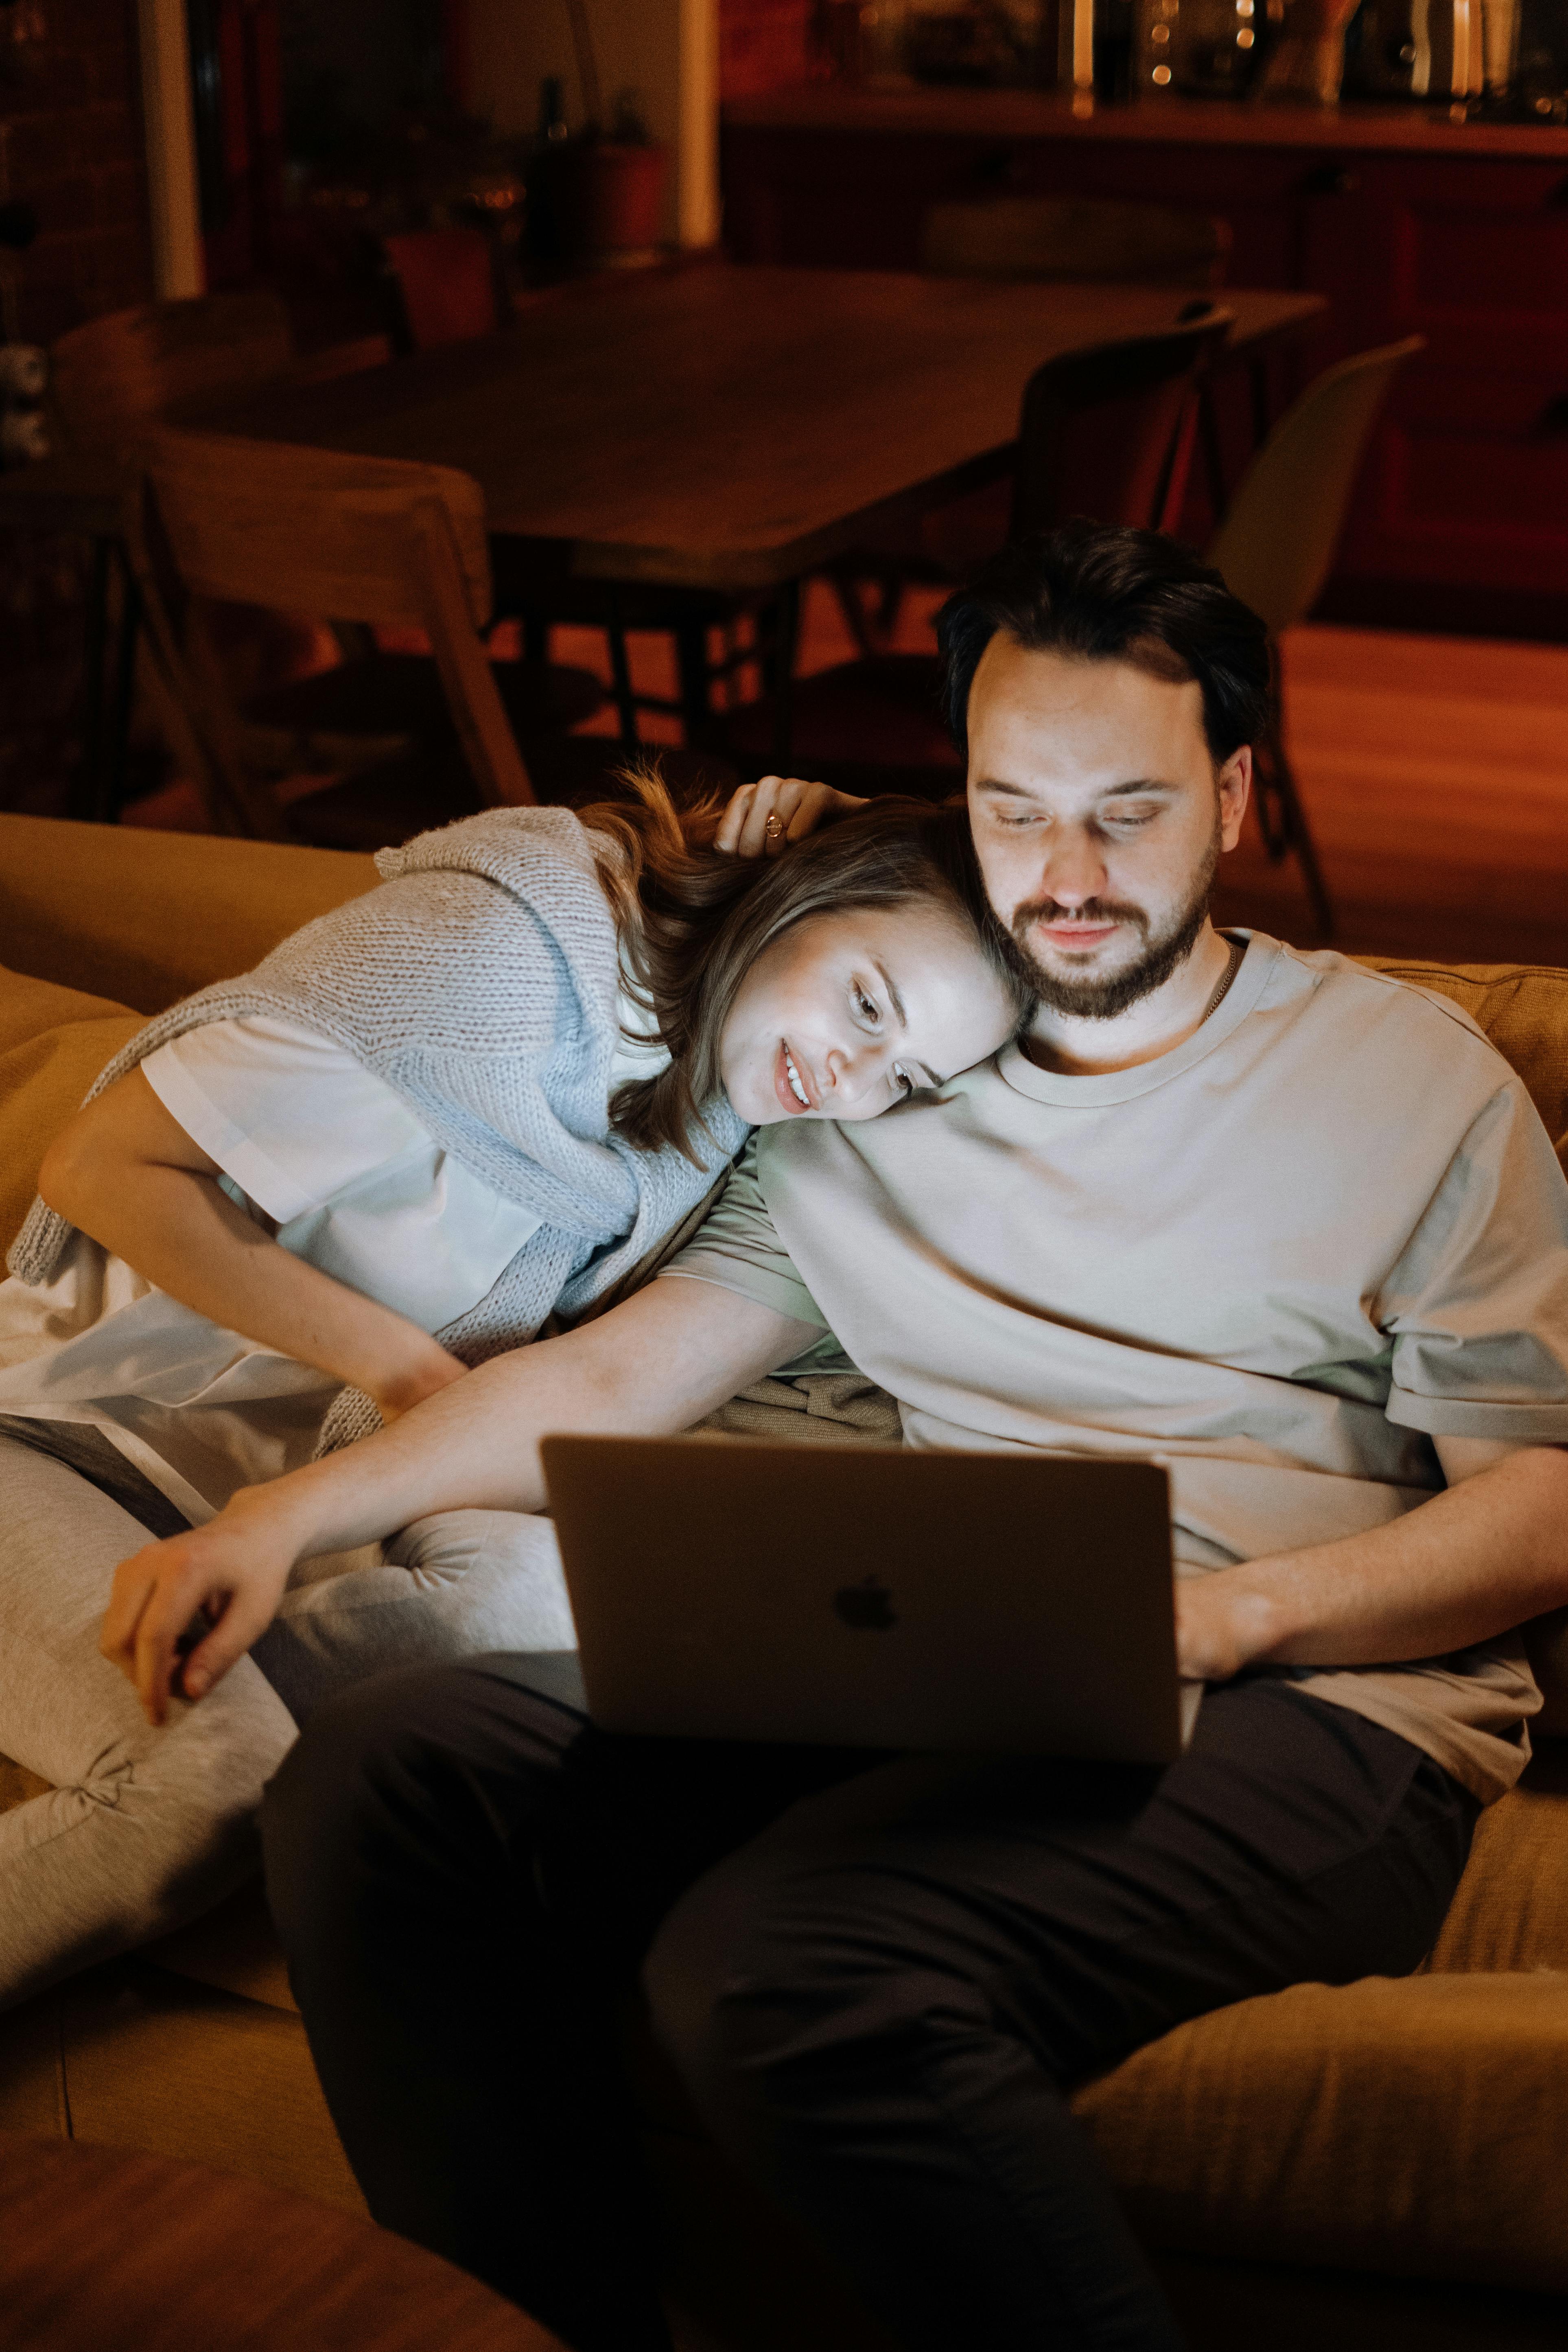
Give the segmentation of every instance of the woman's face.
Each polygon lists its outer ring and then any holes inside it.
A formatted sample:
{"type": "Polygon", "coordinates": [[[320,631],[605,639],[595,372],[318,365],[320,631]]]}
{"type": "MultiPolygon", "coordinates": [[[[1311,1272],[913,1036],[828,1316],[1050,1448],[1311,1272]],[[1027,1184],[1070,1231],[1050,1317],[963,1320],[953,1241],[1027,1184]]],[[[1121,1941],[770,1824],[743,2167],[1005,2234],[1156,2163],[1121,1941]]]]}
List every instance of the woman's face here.
{"type": "Polygon", "coordinates": [[[999,1049],[1017,1026],[1018,1012],[963,922],[933,901],[913,901],[900,908],[828,913],[801,920],[774,940],[754,961],[741,985],[720,1040],[721,1076],[732,1107],[745,1120],[758,1125],[812,1117],[852,1121],[875,1117],[917,1090],[941,1084],[999,1049]]]}

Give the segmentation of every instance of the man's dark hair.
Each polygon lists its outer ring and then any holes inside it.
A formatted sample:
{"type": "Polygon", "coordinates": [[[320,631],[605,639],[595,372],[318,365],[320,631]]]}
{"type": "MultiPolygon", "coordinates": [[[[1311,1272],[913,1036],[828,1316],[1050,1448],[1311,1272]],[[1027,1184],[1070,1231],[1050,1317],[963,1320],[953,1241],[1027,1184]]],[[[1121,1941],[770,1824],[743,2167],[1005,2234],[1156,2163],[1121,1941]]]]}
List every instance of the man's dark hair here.
{"type": "Polygon", "coordinates": [[[943,699],[949,725],[961,754],[967,751],[967,710],[973,677],[984,649],[997,631],[1005,631],[1026,648],[1091,660],[1119,660],[1174,683],[1196,680],[1202,690],[1205,738],[1214,761],[1223,764],[1241,745],[1256,741],[1266,730],[1270,670],[1266,623],[1227,589],[1220,574],[1174,539],[1151,530],[1079,520],[1003,549],[942,605],[935,625],[943,664],[943,699]]]}

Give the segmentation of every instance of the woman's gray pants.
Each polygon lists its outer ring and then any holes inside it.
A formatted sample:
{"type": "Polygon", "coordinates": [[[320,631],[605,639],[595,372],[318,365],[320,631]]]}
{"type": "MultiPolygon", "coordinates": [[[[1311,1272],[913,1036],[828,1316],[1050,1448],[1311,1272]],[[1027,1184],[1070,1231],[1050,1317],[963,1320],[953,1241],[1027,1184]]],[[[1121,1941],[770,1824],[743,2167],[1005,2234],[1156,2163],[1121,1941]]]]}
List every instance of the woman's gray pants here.
{"type": "Polygon", "coordinates": [[[58,1978],[167,1931],[216,1901],[258,1865],[254,1821],[264,1786],[319,1701],[345,1684],[383,1667],[500,1650],[563,1651],[575,1643],[552,1528],[546,1519],[465,1509],[418,1521],[387,1544],[300,1565],[272,1629],[203,1701],[174,1702],[164,1728],[148,1726],[130,1682],[98,1652],[99,1631],[116,1565],[150,1540],[140,1521],[67,1465],[0,1435],[0,1751],[53,1785],[49,1792],[0,1814],[0,2006],[24,1998],[58,1978]]]}

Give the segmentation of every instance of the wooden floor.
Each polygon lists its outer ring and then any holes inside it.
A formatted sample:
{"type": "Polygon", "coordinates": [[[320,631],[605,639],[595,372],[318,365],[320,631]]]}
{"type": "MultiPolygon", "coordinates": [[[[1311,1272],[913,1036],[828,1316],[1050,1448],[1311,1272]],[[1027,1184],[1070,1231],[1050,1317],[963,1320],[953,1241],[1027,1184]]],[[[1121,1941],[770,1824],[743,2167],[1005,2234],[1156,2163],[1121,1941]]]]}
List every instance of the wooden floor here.
{"type": "MultiPolygon", "coordinates": [[[[1352,952],[1414,954],[1451,961],[1537,961],[1568,966],[1568,648],[1310,625],[1291,633],[1284,646],[1288,741],[1338,917],[1335,943],[1352,952]]],[[[1215,909],[1221,920],[1255,925],[1306,946],[1314,943],[1310,912],[1293,866],[1271,866],[1252,825],[1223,867],[1215,909]]],[[[808,672],[850,656],[854,648],[830,596],[815,585],[806,604],[800,667],[808,672]]],[[[651,691],[673,690],[662,642],[633,639],[634,676],[651,691]]],[[[910,595],[898,635],[901,649],[934,648],[929,621],[936,598],[910,595]]],[[[556,632],[556,657],[595,664],[603,657],[590,632],[556,632]]]]}
{"type": "MultiPolygon", "coordinates": [[[[1352,951],[1426,954],[1450,961],[1523,961],[1568,965],[1568,649],[1310,626],[1291,633],[1284,647],[1288,742],[1340,921],[1335,942],[1352,951]]],[[[1309,916],[1291,868],[1271,868],[1251,832],[1226,866],[1218,914],[1309,942],[1309,916]]]]}

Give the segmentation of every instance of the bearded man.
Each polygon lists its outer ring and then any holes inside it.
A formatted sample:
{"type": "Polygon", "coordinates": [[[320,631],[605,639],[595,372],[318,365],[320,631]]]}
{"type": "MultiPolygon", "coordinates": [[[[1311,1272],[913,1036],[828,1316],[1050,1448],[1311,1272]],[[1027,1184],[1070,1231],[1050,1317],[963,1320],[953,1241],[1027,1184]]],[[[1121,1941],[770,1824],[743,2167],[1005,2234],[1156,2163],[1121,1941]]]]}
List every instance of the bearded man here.
{"type": "Polygon", "coordinates": [[[987,895],[1038,1000],[1026,1036],[873,1123],[833,1122],[834,1067],[803,1072],[814,1112],[763,1132],[703,1228],[662,1277],[601,1321],[477,1370],[374,1439],[257,1496],[133,1570],[165,1580],[175,1627],[205,1599],[237,1652],[292,1561],[462,1504],[538,1511],[542,1433],[681,1431],[762,1374],[849,1360],[897,1398],[908,1444],[1163,1461],[1171,1475],[1181,1670],[1208,1685],[1190,1748],[1165,1772],[1027,1759],[970,1760],[607,1738],[522,1658],[410,1672],[353,1691],[315,1718],[274,1786],[266,1824],[271,1895],[329,2101],[376,2217],[489,2279],[586,2351],[667,2344],[611,2019],[640,1969],[657,2033],[720,2144],[805,2222],[903,2345],[1172,2352],[1176,2326],[1068,2102],[1069,2087],[1189,2017],[1295,1982],[1408,1972],[1434,1943],[1481,1809],[1518,1778],[1539,1697],[1515,1627],[1568,1596],[1568,1187],[1520,1080],[1453,1005],[1345,961],[1210,923],[1209,886],[1243,824],[1268,681],[1264,628],[1194,557],[1152,535],[1081,526],[1004,555],[945,608],[940,630],[987,895]]]}

